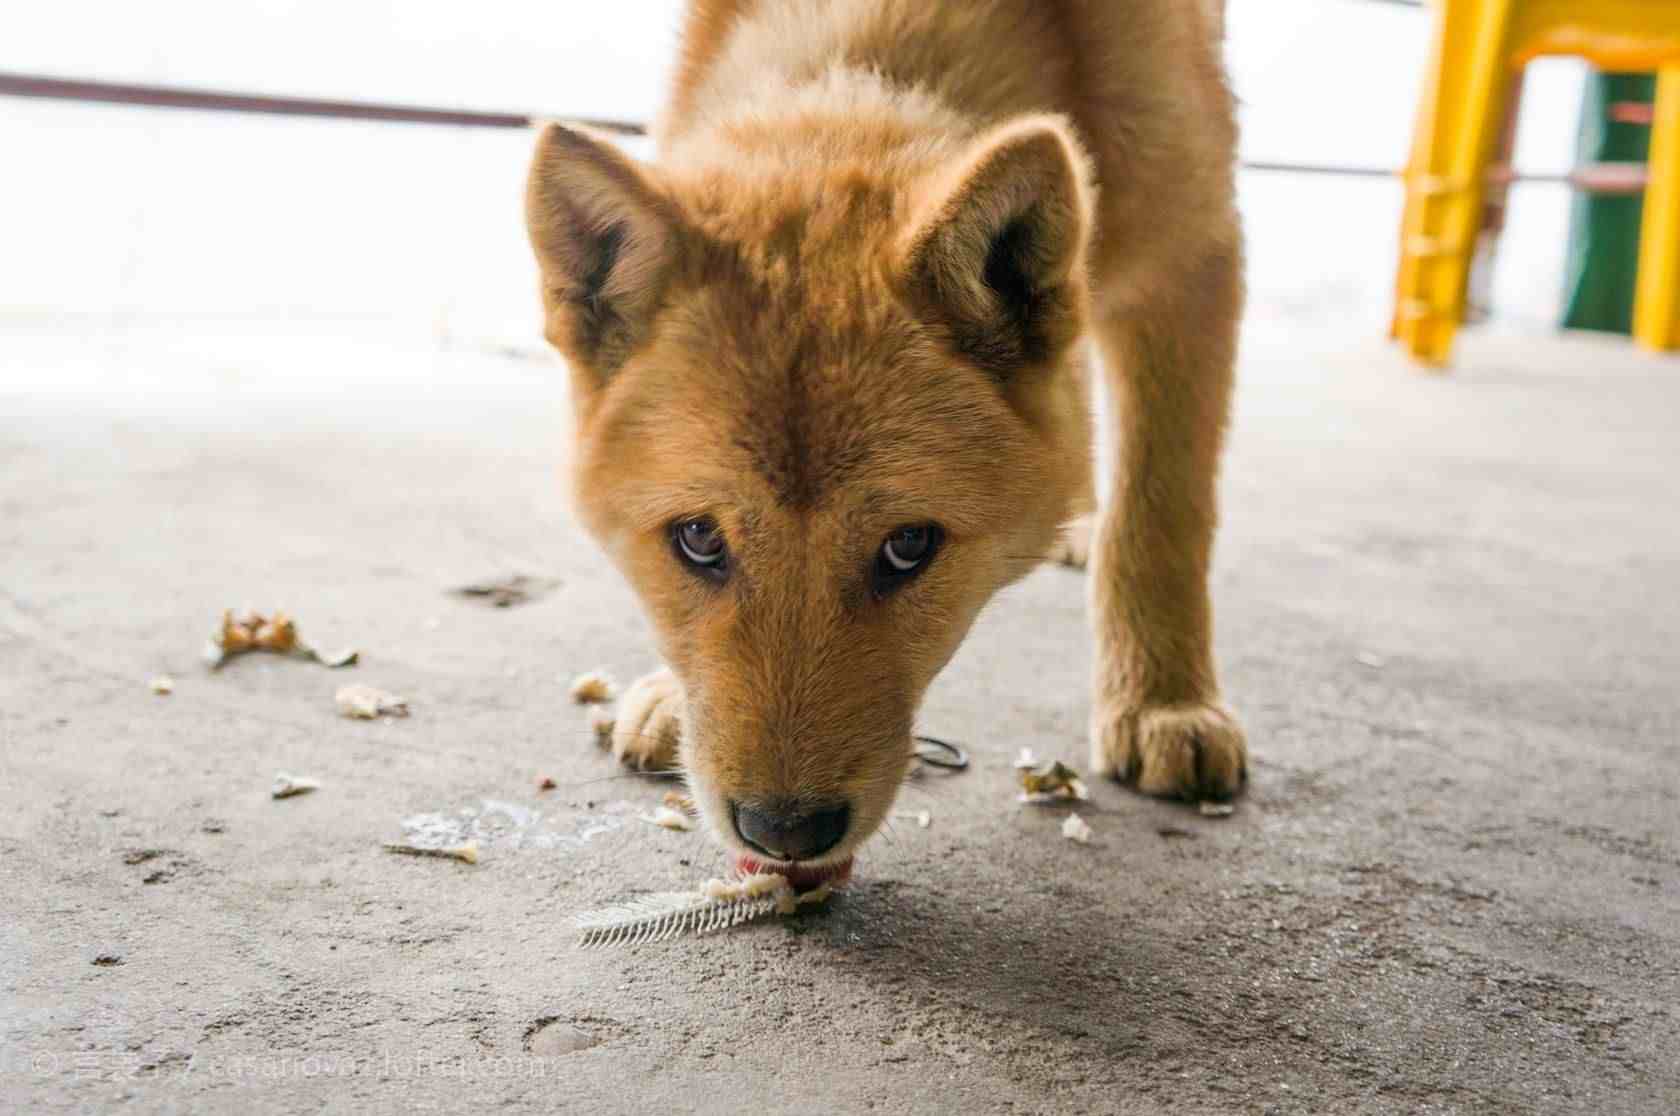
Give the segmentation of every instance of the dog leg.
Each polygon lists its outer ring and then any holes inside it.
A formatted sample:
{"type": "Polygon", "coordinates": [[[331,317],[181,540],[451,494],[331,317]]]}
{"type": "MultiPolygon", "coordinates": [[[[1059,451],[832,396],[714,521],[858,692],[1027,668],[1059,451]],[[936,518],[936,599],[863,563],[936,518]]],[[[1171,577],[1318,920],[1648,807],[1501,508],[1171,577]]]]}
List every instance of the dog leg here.
{"type": "MultiPolygon", "coordinates": [[[[1064,524],[1046,556],[1046,561],[1079,570],[1087,569],[1095,526],[1096,486],[1093,461],[1088,461],[1084,471],[1082,487],[1072,502],[1074,517],[1064,524]]],[[[1080,389],[1088,408],[1092,410],[1095,374],[1093,368],[1094,358],[1086,353],[1075,367],[1079,380],[1080,389]]]]}
{"type": "Polygon", "coordinates": [[[668,669],[661,669],[639,679],[630,686],[619,702],[612,735],[613,755],[627,766],[640,770],[655,771],[677,767],[684,703],[684,694],[681,684],[668,669]]]}
{"type": "Polygon", "coordinates": [[[1133,783],[1143,793],[1172,797],[1225,799],[1240,791],[1246,775],[1246,744],[1239,725],[1221,705],[1212,654],[1212,617],[1206,581],[1216,520],[1216,476],[1229,403],[1236,334],[1242,299],[1239,252],[1213,252],[1178,283],[1157,281],[1146,296],[1103,309],[1096,320],[1116,434],[1113,492],[1095,527],[1091,588],[1096,656],[1091,738],[1093,768],[1133,783]]]}

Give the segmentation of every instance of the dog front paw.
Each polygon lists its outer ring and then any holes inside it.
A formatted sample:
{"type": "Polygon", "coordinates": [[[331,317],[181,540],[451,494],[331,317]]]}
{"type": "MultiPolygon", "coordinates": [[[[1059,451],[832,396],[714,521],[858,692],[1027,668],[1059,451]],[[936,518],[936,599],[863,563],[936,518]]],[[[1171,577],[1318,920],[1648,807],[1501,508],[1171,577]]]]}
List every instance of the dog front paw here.
{"type": "Polygon", "coordinates": [[[1082,570],[1088,567],[1093,535],[1093,516],[1083,515],[1063,525],[1046,556],[1049,562],[1082,570]]]}
{"type": "Polygon", "coordinates": [[[1227,800],[1241,791],[1247,776],[1247,749],[1244,734],[1231,713],[1212,703],[1165,705],[1139,705],[1105,704],[1099,701],[1091,722],[1091,763],[1095,771],[1131,784],[1144,794],[1193,800],[1227,800]]]}
{"type": "Polygon", "coordinates": [[[611,745],[614,756],[625,765],[639,770],[656,771],[677,767],[683,713],[685,704],[683,687],[669,669],[662,669],[639,679],[630,686],[619,701],[611,736],[611,745]]]}

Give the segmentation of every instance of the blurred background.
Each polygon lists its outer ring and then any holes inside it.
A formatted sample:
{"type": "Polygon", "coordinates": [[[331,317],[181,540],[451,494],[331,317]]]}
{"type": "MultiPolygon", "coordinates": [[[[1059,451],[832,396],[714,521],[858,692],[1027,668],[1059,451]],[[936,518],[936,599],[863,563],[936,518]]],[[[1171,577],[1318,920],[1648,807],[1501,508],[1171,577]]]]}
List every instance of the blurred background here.
{"type": "MultiPolygon", "coordinates": [[[[645,823],[666,788],[621,773],[568,693],[573,676],[602,668],[629,682],[658,664],[637,602],[564,505],[565,380],[544,345],[522,210],[531,115],[652,120],[676,45],[679,0],[58,0],[8,6],[0,22],[0,803],[0,1095],[9,1111],[516,1111],[653,1112],[1680,1112],[1680,641],[1677,360],[1558,323],[1626,325],[1639,186],[1591,199],[1566,181],[1585,165],[1638,162],[1608,120],[1646,136],[1637,97],[1566,59],[1528,65],[1508,161],[1521,175],[1482,267],[1451,376],[1427,375],[1389,338],[1407,157],[1431,37],[1431,10],[1402,0],[1229,0],[1227,54],[1241,112],[1250,300],[1212,576],[1223,690],[1253,742],[1249,789],[1232,816],[1212,817],[1092,779],[1092,847],[1066,840],[1060,815],[1018,803],[1017,751],[1085,765],[1091,655],[1084,576],[1048,565],[997,595],[922,706],[919,728],[971,749],[972,771],[910,780],[899,812],[831,916],[637,953],[575,954],[563,927],[572,914],[729,871],[720,845],[645,823]],[[384,123],[80,103],[3,95],[16,75],[511,113],[511,128],[384,123]],[[212,672],[199,658],[224,609],[248,606],[295,616],[303,639],[362,652],[352,671],[259,654],[212,672]],[[413,717],[347,720],[335,692],[347,677],[412,701],[413,717]],[[386,843],[434,841],[481,840],[479,865],[391,857],[386,843]],[[319,793],[272,799],[282,772],[320,781],[319,793]],[[320,1058],[383,1069],[357,1078],[305,1070],[320,1058]],[[488,607],[506,584],[535,586],[516,607],[488,607]]],[[[1667,16],[1668,47],[1680,53],[1680,0],[1578,1],[1580,11],[1667,16]]],[[[1415,221],[1414,256],[1471,243],[1415,221]]],[[[1401,304],[1414,335],[1452,322],[1414,297],[1401,304]]]]}
{"type": "MultiPolygon", "coordinates": [[[[7,156],[0,213],[0,309],[13,333],[200,318],[199,329],[284,320],[289,330],[398,333],[450,347],[538,350],[535,282],[521,223],[521,186],[531,138],[526,131],[273,117],[0,98],[0,138],[7,156]]],[[[677,35],[679,0],[625,0],[598,6],[543,0],[495,0],[470,6],[433,0],[257,0],[236,4],[183,0],[138,5],[96,0],[60,0],[9,23],[0,40],[0,70],[63,77],[484,110],[650,120],[658,107],[677,35]]],[[[1229,0],[1228,51],[1232,78],[1242,102],[1243,156],[1250,162],[1393,171],[1403,164],[1425,59],[1430,16],[1415,4],[1361,0],[1229,0]]],[[[1402,192],[1398,178],[1250,170],[1242,175],[1254,321],[1379,335],[1387,326],[1402,192]]],[[[1566,185],[1545,182],[1516,187],[1491,278],[1496,322],[1522,329],[1547,329],[1559,318],[1570,198],[1566,185]]],[[[1585,65],[1546,59],[1528,68],[1513,162],[1524,173],[1559,174],[1571,166],[1585,65]]]]}

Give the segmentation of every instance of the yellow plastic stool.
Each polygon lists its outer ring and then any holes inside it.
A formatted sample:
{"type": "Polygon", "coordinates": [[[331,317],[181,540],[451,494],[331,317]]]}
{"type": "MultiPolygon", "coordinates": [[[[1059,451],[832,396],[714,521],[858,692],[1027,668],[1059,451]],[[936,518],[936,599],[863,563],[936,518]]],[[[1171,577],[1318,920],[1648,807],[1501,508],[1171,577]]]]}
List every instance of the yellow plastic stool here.
{"type": "Polygon", "coordinates": [[[1425,88],[1420,102],[1407,171],[1399,270],[1391,332],[1418,361],[1444,366],[1464,312],[1469,271],[1476,244],[1486,178],[1514,75],[1530,60],[1545,55],[1575,55],[1611,71],[1659,71],[1644,207],[1633,322],[1635,340],[1654,351],[1680,349],[1680,0],[1434,0],[1436,24],[1425,88]]]}

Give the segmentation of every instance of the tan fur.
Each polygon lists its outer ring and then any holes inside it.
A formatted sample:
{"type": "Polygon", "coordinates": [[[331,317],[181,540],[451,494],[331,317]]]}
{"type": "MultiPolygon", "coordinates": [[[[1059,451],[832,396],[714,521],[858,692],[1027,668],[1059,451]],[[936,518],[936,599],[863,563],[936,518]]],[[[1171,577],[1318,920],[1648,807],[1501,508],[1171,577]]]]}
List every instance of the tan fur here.
{"type": "Polygon", "coordinates": [[[1235,127],[1217,49],[1218,4],[1164,0],[694,0],[654,166],[639,166],[582,131],[551,126],[541,139],[530,179],[529,213],[551,338],[571,366],[578,441],[576,488],[582,517],[645,601],[672,672],[637,691],[637,724],[657,731],[622,730],[614,750],[631,763],[665,763],[680,709],[681,756],[709,826],[736,849],[730,801],[850,802],[852,829],[827,859],[846,857],[884,818],[909,761],[911,725],[923,693],[990,596],[1048,554],[1061,528],[1089,508],[1091,449],[1087,400],[1091,339],[1102,354],[1118,442],[1111,504],[1063,543],[1090,547],[1098,651],[1092,721],[1093,763],[1155,794],[1226,798],[1240,789],[1246,764],[1242,733],[1218,704],[1206,578],[1216,514],[1214,488],[1241,304],[1240,233],[1231,195],[1235,127]],[[926,521],[941,524],[948,540],[922,576],[884,600],[868,592],[866,572],[889,531],[926,521]],[[699,580],[675,559],[667,533],[674,520],[711,515],[729,543],[732,574],[724,586],[699,580]]]}

